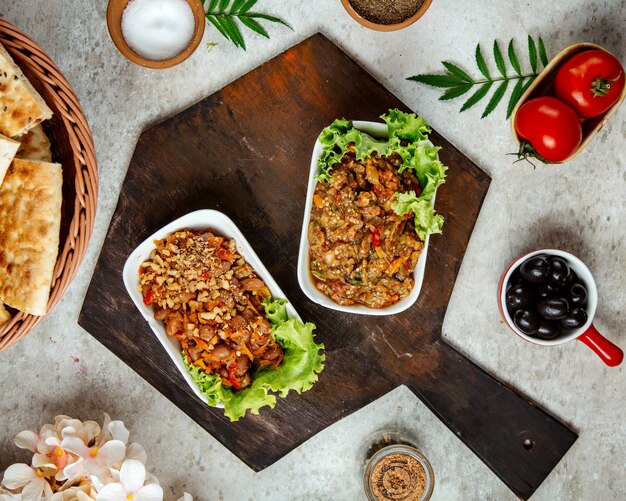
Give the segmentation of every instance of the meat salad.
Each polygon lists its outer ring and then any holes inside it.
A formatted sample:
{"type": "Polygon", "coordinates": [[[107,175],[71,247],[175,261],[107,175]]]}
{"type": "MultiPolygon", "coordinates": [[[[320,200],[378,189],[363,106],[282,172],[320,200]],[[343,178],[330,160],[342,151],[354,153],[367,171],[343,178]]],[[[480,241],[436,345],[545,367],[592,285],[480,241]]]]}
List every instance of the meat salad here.
{"type": "Polygon", "coordinates": [[[140,285],[145,305],[153,305],[155,319],[165,322],[166,334],[178,338],[189,363],[210,374],[219,376],[223,385],[238,390],[250,386],[255,369],[261,366],[279,366],[283,357],[283,347],[273,337],[271,323],[265,318],[263,300],[270,297],[270,291],[253,269],[237,251],[235,240],[223,238],[209,231],[183,230],[155,242],[156,247],[139,268],[140,285]]]}

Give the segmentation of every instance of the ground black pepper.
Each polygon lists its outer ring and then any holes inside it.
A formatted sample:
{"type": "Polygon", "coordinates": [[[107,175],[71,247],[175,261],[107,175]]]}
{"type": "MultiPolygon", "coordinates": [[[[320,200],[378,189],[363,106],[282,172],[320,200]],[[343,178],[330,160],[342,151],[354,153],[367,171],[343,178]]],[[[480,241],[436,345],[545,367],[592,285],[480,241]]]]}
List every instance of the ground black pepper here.
{"type": "Polygon", "coordinates": [[[349,0],[349,2],[357,13],[362,17],[371,22],[383,25],[389,25],[401,23],[416,13],[425,0],[349,0]]]}

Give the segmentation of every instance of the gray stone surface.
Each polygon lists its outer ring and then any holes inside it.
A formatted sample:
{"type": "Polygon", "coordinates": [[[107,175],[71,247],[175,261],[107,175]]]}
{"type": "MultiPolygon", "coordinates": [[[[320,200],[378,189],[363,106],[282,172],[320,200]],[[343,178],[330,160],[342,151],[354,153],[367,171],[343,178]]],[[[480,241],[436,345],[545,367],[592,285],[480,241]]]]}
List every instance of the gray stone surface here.
{"type": "Polygon", "coordinates": [[[75,323],[138,135],[148,125],[181,110],[317,31],[327,35],[494,178],[463,263],[444,325],[445,338],[459,350],[575,428],[581,437],[535,494],[534,499],[618,500],[625,496],[625,368],[608,369],[579,342],[555,349],[533,346],[513,336],[500,321],[495,300],[497,280],[506,263],[524,251],[553,245],[581,256],[595,274],[600,296],[596,325],[616,342],[626,345],[625,285],[626,281],[626,106],[619,112],[580,157],[564,166],[532,168],[505,155],[516,148],[502,109],[480,121],[481,106],[459,115],[460,101],[437,102],[438,91],[404,80],[414,73],[440,70],[440,60],[457,61],[476,74],[471,60],[477,41],[488,50],[495,37],[504,43],[514,36],[522,53],[527,34],[542,35],[551,56],[570,44],[583,41],[600,43],[626,62],[626,2],[622,0],[539,0],[531,2],[435,0],[426,15],[412,27],[396,33],[374,33],[356,24],[344,11],[339,0],[297,1],[259,0],[258,9],[284,17],[295,29],[270,26],[271,41],[247,33],[248,52],[233,48],[212,29],[207,29],[204,42],[220,42],[210,52],[202,45],[188,62],[163,72],[143,69],[125,60],[110,42],[105,23],[105,0],[0,0],[0,13],[31,36],[50,54],[75,88],[92,128],[99,162],[100,198],[94,234],[84,263],[61,303],[35,331],[0,357],[0,378],[3,382],[0,403],[0,471],[23,457],[11,438],[22,429],[37,428],[61,412],[85,419],[100,419],[103,411],[127,423],[133,439],[147,446],[150,470],[160,478],[168,499],[175,499],[184,489],[200,500],[361,500],[357,455],[367,435],[384,427],[402,428],[413,434],[432,463],[438,479],[433,499],[511,500],[516,498],[407,388],[399,388],[313,438],[261,473],[254,473],[75,323]]]}

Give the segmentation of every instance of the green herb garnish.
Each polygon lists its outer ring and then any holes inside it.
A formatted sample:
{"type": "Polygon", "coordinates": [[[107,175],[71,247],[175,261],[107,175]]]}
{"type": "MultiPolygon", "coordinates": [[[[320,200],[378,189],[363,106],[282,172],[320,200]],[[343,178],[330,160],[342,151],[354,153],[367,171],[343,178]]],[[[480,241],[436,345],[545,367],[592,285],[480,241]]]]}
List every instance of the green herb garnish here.
{"type": "Polygon", "coordinates": [[[495,63],[500,76],[493,77],[488,69],[479,44],[476,46],[475,59],[478,69],[484,78],[475,79],[458,66],[449,62],[443,61],[442,63],[447,71],[445,74],[420,74],[407,78],[427,85],[447,89],[439,100],[450,100],[462,96],[476,86],[480,86],[461,107],[460,112],[467,110],[476,104],[486,96],[494,83],[499,82],[486,107],[481,117],[483,118],[490,114],[497,106],[504,96],[510,81],[517,81],[508,101],[506,118],[509,118],[517,102],[539,74],[538,63],[538,55],[543,67],[547,65],[549,61],[542,38],[538,37],[538,44],[529,34],[528,39],[528,55],[531,72],[524,75],[512,41],[508,44],[508,58],[514,73],[508,76],[505,60],[497,41],[494,41],[493,52],[495,63]]]}
{"type": "Polygon", "coordinates": [[[290,25],[281,19],[267,14],[250,11],[259,0],[202,0],[206,10],[205,18],[227,39],[232,42],[235,46],[246,50],[246,44],[240,28],[236,21],[237,20],[244,26],[253,31],[267,38],[270,38],[268,33],[264,27],[257,21],[259,19],[274,23],[278,23],[292,29],[290,25]]]}

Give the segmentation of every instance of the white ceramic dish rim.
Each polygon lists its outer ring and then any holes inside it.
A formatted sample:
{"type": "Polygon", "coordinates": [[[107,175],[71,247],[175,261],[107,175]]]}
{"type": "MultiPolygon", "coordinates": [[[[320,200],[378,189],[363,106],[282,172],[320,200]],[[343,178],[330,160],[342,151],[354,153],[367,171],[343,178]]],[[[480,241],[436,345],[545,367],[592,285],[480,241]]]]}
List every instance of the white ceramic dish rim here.
{"type": "Polygon", "coordinates": [[[514,332],[525,340],[535,344],[550,346],[560,345],[576,339],[589,329],[593,321],[597,307],[597,290],[596,285],[590,270],[579,258],[568,252],[556,249],[541,249],[523,255],[516,259],[508,268],[502,281],[502,286],[499,299],[502,313],[507,324],[514,332]],[[587,322],[581,327],[568,334],[563,335],[551,340],[546,340],[526,335],[519,329],[515,325],[506,307],[506,293],[509,280],[512,274],[524,261],[538,255],[557,256],[563,258],[583,282],[587,289],[588,295],[588,299],[586,309],[588,316],[587,322]]]}
{"type": "MultiPolygon", "coordinates": [[[[308,229],[310,218],[310,209],[316,183],[315,177],[319,172],[317,162],[322,153],[322,144],[316,139],[311,159],[310,169],[298,258],[297,273],[299,285],[306,296],[314,302],[330,309],[350,313],[377,316],[385,316],[399,313],[407,309],[415,303],[420,293],[423,281],[430,235],[427,236],[414,271],[414,286],[409,296],[395,304],[379,309],[375,309],[362,305],[343,306],[336,303],[316,288],[309,272],[309,260],[308,229]]],[[[375,137],[387,137],[388,133],[387,123],[353,120],[354,127],[375,137]]],[[[432,146],[431,141],[427,140],[420,143],[426,145],[432,146]]],[[[430,203],[435,204],[434,195],[430,203]]]]}
{"type": "MultiPolygon", "coordinates": [[[[153,307],[143,304],[143,298],[139,288],[139,279],[138,270],[141,263],[149,258],[151,251],[155,248],[154,241],[162,239],[179,230],[186,229],[211,229],[225,237],[235,239],[238,251],[253,268],[257,274],[267,285],[273,297],[288,299],[265,267],[239,229],[231,219],[223,213],[212,209],[204,209],[189,213],[171,222],[154,233],[135,248],[126,261],[123,270],[123,281],[129,295],[137,308],[149,325],[154,334],[166,351],[187,383],[202,402],[208,403],[207,397],[202,394],[184,365],[181,355],[181,348],[178,340],[166,334],[165,327],[162,321],[155,321],[153,307]]],[[[289,318],[302,320],[289,301],[286,307],[289,318]]],[[[216,407],[224,407],[220,404],[216,407]]]]}

